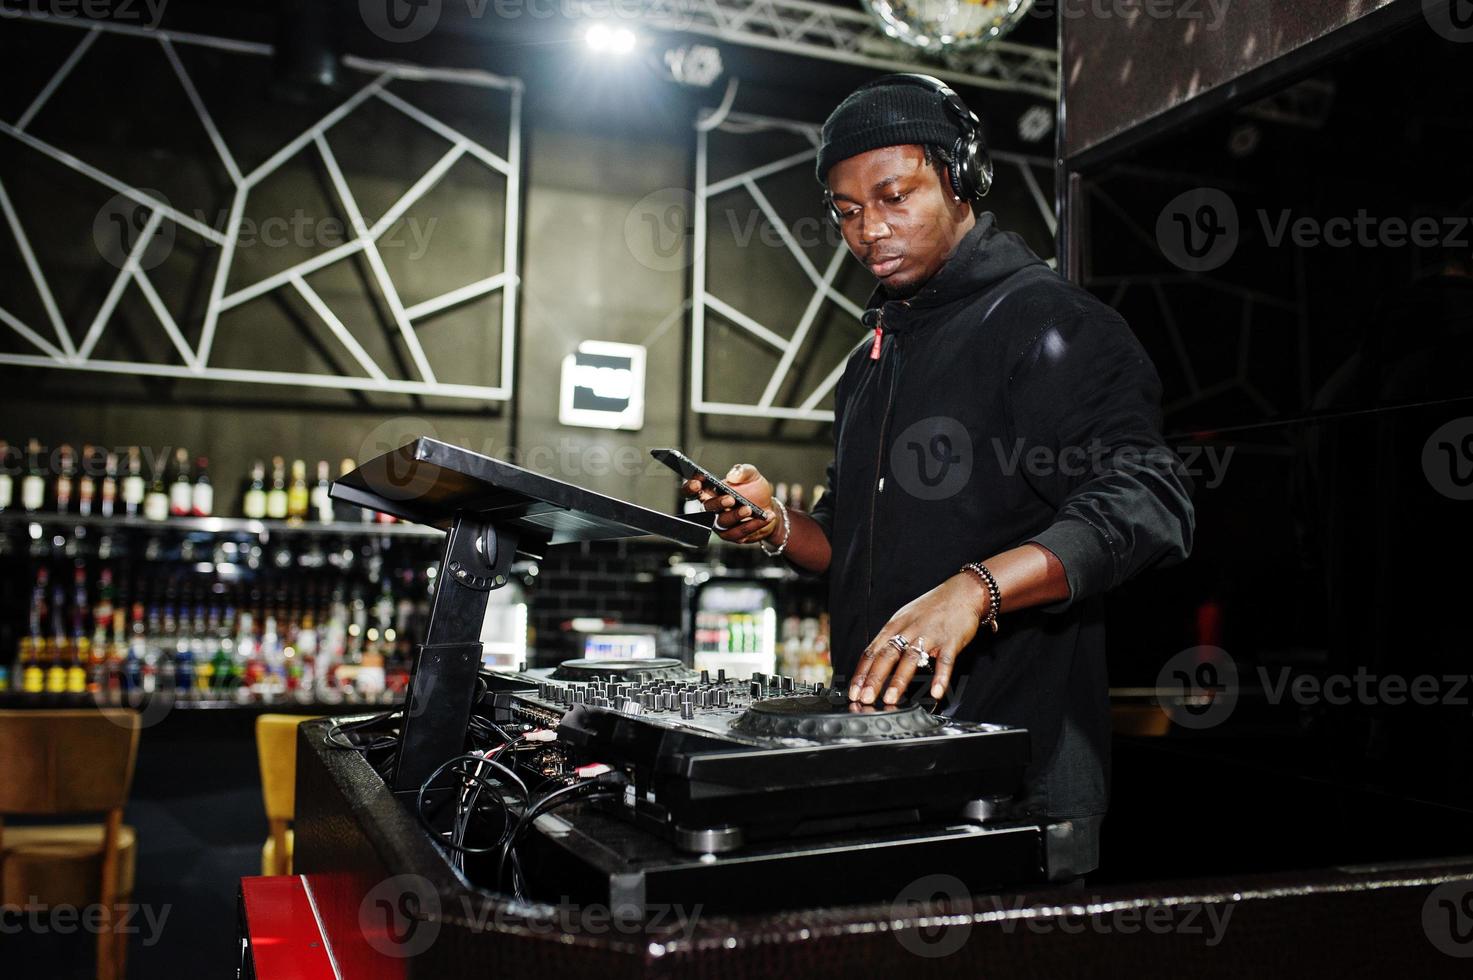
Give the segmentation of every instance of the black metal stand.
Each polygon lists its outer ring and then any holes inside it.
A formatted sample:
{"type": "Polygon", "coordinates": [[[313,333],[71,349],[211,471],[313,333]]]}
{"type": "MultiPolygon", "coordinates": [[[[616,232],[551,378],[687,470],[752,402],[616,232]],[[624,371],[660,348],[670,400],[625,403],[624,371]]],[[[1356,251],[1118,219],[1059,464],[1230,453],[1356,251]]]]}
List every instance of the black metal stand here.
{"type": "Polygon", "coordinates": [[[400,745],[390,786],[396,792],[416,791],[440,764],[462,752],[476,693],[476,680],[482,657],[480,634],[491,590],[504,586],[517,549],[518,535],[516,529],[495,525],[462,513],[456,515],[448,532],[436,594],[424,643],[418,649],[405,702],[400,745]]]}

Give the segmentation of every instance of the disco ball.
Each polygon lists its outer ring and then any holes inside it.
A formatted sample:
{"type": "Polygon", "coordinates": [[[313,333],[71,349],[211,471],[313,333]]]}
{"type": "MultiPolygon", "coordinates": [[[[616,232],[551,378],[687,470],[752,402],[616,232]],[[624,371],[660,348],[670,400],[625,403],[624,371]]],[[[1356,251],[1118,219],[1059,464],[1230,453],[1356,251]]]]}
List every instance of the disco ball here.
{"type": "Polygon", "coordinates": [[[932,52],[977,46],[997,39],[1007,34],[1021,21],[1033,5],[1034,0],[863,0],[866,7],[887,35],[906,43],[932,52]]]}

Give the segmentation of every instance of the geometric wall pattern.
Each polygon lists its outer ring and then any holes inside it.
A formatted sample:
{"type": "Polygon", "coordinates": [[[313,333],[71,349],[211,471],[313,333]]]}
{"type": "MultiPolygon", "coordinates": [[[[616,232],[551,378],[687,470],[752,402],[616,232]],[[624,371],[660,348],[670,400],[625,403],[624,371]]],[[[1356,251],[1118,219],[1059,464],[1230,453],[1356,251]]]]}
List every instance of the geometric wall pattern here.
{"type": "Polygon", "coordinates": [[[0,147],[13,140],[113,191],[127,206],[126,220],[135,226],[117,263],[119,270],[97,314],[85,323],[66,323],[11,198],[0,182],[0,208],[46,316],[46,323],[27,323],[6,309],[5,292],[26,287],[27,283],[6,283],[0,293],[0,323],[31,343],[37,353],[0,352],[0,363],[119,374],[191,378],[249,384],[285,385],[501,401],[512,397],[515,356],[521,170],[520,125],[521,81],[480,71],[430,68],[344,57],[342,65],[358,87],[329,112],[285,142],[274,154],[253,169],[242,170],[178,54],[177,45],[198,45],[248,58],[272,57],[271,45],[35,14],[26,19],[78,30],[78,44],[15,122],[0,120],[0,147]],[[134,186],[33,135],[28,129],[103,33],[122,35],[138,46],[137,57],[165,59],[232,184],[228,216],[220,228],[178,209],[145,188],[134,186]],[[484,166],[506,182],[501,269],[407,307],[379,249],[384,235],[462,159],[484,166]],[[304,150],[318,156],[348,230],[341,243],[291,267],[229,289],[243,219],[254,188],[304,150]],[[221,314],[277,290],[291,290],[311,309],[360,370],[355,374],[250,369],[219,362],[212,354],[221,314]],[[367,221],[326,135],[369,100],[379,100],[444,141],[442,153],[376,221],[367,221]],[[500,377],[494,386],[440,382],[416,332],[418,321],[501,290],[500,377]],[[360,254],[408,356],[411,371],[390,373],[393,366],[377,362],[307,280],[312,273],[360,254]],[[186,229],[219,249],[201,322],[183,329],[150,280],[145,257],[151,245],[177,228],[186,229]],[[394,83],[434,82],[468,86],[508,99],[507,153],[504,158],[388,89],[394,83]],[[99,359],[92,356],[128,286],[138,288],[174,348],[166,359],[99,359]]]}

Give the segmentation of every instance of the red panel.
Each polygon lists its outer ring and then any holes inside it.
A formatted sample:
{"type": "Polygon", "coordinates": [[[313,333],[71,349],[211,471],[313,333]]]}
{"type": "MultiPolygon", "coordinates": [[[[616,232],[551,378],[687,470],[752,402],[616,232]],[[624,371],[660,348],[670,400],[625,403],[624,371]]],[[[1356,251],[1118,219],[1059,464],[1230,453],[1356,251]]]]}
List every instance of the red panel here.
{"type": "Polygon", "coordinates": [[[301,878],[297,876],[242,877],[241,888],[257,980],[336,980],[325,939],[321,934],[301,878]]]}

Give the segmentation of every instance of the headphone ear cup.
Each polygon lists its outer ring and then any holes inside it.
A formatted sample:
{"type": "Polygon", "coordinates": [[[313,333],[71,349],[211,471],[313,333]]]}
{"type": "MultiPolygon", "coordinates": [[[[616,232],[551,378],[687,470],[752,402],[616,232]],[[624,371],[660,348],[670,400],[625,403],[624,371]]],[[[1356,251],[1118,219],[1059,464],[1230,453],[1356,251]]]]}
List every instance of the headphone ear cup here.
{"type": "Polygon", "coordinates": [[[832,198],[825,197],[825,210],[831,223],[836,227],[842,226],[842,216],[832,198]]]}

